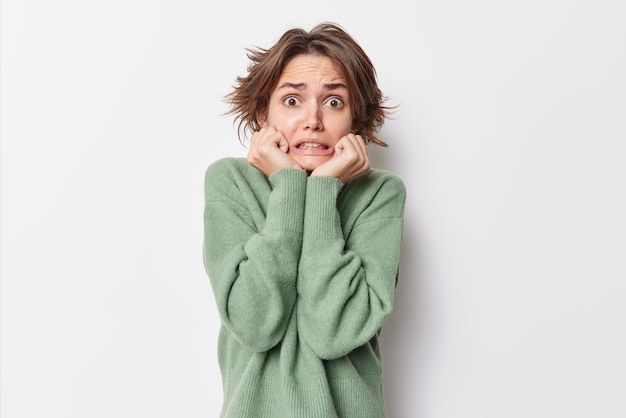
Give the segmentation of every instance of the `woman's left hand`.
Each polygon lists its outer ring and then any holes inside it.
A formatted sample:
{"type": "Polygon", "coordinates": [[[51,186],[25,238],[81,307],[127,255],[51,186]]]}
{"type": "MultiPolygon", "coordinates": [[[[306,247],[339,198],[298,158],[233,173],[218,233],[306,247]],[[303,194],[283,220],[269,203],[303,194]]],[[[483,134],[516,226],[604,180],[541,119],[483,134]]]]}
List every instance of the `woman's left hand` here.
{"type": "Polygon", "coordinates": [[[332,176],[337,178],[345,184],[365,173],[369,170],[370,163],[365,144],[361,136],[350,133],[341,138],[334,147],[335,151],[333,157],[312,171],[311,176],[332,176]]]}

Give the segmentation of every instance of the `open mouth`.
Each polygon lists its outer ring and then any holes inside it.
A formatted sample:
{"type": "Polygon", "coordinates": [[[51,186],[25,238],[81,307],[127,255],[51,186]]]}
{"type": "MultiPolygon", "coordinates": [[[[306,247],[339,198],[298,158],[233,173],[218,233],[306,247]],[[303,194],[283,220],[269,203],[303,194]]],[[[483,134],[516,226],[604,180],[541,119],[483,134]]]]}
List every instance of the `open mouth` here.
{"type": "Polygon", "coordinates": [[[327,155],[333,152],[333,148],[327,146],[322,144],[311,142],[303,142],[293,149],[295,153],[305,155],[327,155]]]}
{"type": "Polygon", "coordinates": [[[318,149],[327,149],[329,148],[325,145],[316,143],[310,143],[304,142],[300,144],[299,144],[297,148],[302,149],[313,149],[311,148],[318,149]]]}

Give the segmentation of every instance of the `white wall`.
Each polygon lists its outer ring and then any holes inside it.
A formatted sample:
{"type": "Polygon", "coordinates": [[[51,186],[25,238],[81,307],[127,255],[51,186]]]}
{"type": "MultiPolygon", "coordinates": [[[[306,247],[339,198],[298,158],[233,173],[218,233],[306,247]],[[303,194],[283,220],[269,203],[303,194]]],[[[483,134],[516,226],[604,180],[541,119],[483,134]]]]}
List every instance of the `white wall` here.
{"type": "Polygon", "coordinates": [[[616,1],[467,1],[398,2],[272,1],[213,5],[206,1],[4,0],[1,11],[1,327],[1,418],[217,417],[222,395],[216,352],[219,319],[201,257],[204,168],[219,157],[245,155],[221,99],[247,65],[244,47],[272,45],[283,31],[295,25],[308,29],[324,19],[341,23],[361,44],[376,64],[381,88],[400,108],[383,133],[391,148],[371,150],[373,165],[399,173],[408,187],[405,241],[395,310],[382,330],[387,407],[390,418],[626,417],[626,273],[625,118],[626,114],[626,4],[616,1]]]}

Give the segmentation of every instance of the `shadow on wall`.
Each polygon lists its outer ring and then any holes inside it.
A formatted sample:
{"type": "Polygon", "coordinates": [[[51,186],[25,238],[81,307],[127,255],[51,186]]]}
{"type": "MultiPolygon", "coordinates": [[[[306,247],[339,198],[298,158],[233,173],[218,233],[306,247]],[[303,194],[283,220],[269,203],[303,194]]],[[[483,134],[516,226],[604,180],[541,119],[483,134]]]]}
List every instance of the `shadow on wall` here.
{"type": "Polygon", "coordinates": [[[422,353],[427,344],[422,337],[428,320],[426,316],[429,297],[424,281],[422,255],[420,237],[424,236],[416,229],[418,223],[409,211],[409,202],[412,198],[411,193],[411,183],[416,177],[400,173],[399,162],[403,163],[404,173],[414,172],[415,167],[405,165],[412,159],[411,154],[415,149],[407,147],[406,133],[385,126],[381,132],[383,140],[390,145],[386,148],[369,144],[367,148],[371,167],[387,170],[400,176],[404,182],[407,189],[403,242],[401,252],[399,276],[394,303],[394,309],[383,325],[383,331],[381,335],[381,351],[383,358],[384,393],[386,408],[386,417],[391,418],[417,418],[415,408],[416,399],[423,396],[424,390],[418,386],[420,370],[419,359],[424,357],[422,353]]]}
{"type": "Polygon", "coordinates": [[[425,314],[427,312],[428,292],[421,278],[422,253],[418,240],[421,235],[416,229],[410,213],[405,212],[404,232],[399,271],[399,275],[394,304],[394,309],[383,325],[383,331],[381,337],[381,351],[383,359],[384,394],[386,406],[387,416],[395,418],[415,418],[415,398],[420,398],[423,391],[418,385],[418,376],[420,372],[418,361],[426,344],[421,337],[426,334],[423,330],[426,324],[427,318],[425,314]]]}

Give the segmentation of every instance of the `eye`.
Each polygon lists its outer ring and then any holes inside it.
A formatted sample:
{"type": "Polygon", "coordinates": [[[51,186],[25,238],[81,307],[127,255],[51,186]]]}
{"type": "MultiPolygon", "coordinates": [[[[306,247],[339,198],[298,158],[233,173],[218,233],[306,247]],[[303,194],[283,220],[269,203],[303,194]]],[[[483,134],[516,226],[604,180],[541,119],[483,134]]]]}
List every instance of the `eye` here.
{"type": "Polygon", "coordinates": [[[294,106],[298,103],[298,99],[294,96],[287,96],[283,99],[283,103],[287,105],[288,106],[294,106]]]}
{"type": "Polygon", "coordinates": [[[338,97],[331,97],[327,102],[330,107],[335,108],[342,108],[344,105],[344,103],[342,99],[338,97]]]}

